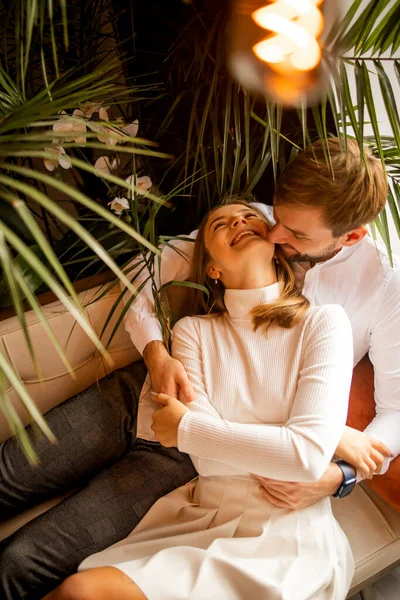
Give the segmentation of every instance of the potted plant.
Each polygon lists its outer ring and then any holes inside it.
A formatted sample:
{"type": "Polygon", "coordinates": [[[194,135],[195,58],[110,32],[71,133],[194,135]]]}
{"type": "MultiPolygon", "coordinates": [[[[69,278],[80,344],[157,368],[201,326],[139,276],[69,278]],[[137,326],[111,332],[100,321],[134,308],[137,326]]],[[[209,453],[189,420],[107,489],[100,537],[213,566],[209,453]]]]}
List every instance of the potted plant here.
{"type": "MultiPolygon", "coordinates": [[[[136,114],[129,113],[133,101],[151,94],[154,99],[160,89],[153,84],[138,87],[132,75],[133,66],[121,52],[127,37],[122,40],[118,2],[101,1],[87,4],[79,0],[58,3],[39,0],[35,9],[30,2],[1,8],[5,42],[0,57],[0,200],[3,208],[0,223],[0,249],[3,273],[3,298],[7,295],[26,333],[26,342],[34,359],[34,351],[23,319],[26,306],[41,315],[41,309],[36,297],[45,284],[67,308],[102,352],[110,339],[99,341],[84,318],[73,280],[88,273],[89,266],[100,274],[104,267],[123,283],[130,298],[110,336],[111,338],[138,291],[128,261],[138,251],[138,265],[149,267],[158,311],[168,338],[171,321],[157,288],[152,265],[160,242],[169,244],[169,236],[157,237],[160,209],[174,200],[194,220],[226,193],[270,188],[284,166],[311,140],[332,134],[341,136],[345,147],[347,136],[353,135],[360,144],[369,143],[383,162],[390,181],[389,208],[396,232],[400,237],[400,121],[392,83],[387,74],[392,68],[399,78],[399,61],[395,57],[400,44],[400,2],[372,0],[362,9],[360,0],[354,0],[345,16],[335,23],[328,37],[325,52],[332,65],[329,85],[318,104],[289,111],[271,101],[253,97],[231,80],[226,71],[224,32],[230,5],[209,0],[198,10],[187,3],[187,24],[178,35],[169,59],[169,82],[157,106],[161,116],[153,136],[174,157],[169,157],[138,136],[136,114]],[[379,93],[391,127],[390,135],[380,133],[375,88],[379,93]],[[75,26],[67,25],[69,10],[78,14],[75,26]],[[157,193],[152,193],[151,180],[157,184],[157,193]],[[159,103],[167,97],[168,106],[159,103]]],[[[51,435],[6,356],[0,352],[0,406],[29,453],[30,447],[21,422],[6,397],[7,379],[15,386],[28,411],[47,435],[51,435]]],[[[386,212],[375,222],[375,229],[391,251],[391,239],[386,212]]],[[[105,323],[103,332],[123,296],[122,292],[105,323]]],[[[57,352],[64,354],[44,320],[48,335],[52,336],[57,352]]],[[[180,226],[187,228],[185,217],[180,226]]]]}

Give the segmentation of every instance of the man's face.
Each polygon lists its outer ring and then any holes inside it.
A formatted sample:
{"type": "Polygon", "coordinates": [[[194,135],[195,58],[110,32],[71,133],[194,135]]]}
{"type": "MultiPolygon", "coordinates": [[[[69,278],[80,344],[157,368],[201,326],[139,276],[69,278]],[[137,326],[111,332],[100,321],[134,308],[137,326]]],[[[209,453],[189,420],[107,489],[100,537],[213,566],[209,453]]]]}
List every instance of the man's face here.
{"type": "Polygon", "coordinates": [[[269,231],[268,236],[269,241],[280,245],[283,253],[289,262],[301,262],[305,261],[320,262],[329,259],[341,248],[340,238],[334,238],[330,229],[323,223],[322,210],[318,208],[306,208],[296,209],[288,205],[274,205],[274,217],[277,224],[269,231]]]}

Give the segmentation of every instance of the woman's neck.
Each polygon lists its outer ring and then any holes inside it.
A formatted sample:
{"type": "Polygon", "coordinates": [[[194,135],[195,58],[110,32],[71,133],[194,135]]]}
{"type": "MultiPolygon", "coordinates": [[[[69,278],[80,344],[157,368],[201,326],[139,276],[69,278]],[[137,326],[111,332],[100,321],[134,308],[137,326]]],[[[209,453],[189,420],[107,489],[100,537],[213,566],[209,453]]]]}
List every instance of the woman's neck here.
{"type": "Polygon", "coordinates": [[[221,278],[226,289],[240,289],[245,290],[263,288],[271,285],[277,282],[277,278],[275,266],[274,264],[266,269],[264,264],[259,270],[253,263],[249,268],[241,273],[226,274],[224,278],[221,278]]]}

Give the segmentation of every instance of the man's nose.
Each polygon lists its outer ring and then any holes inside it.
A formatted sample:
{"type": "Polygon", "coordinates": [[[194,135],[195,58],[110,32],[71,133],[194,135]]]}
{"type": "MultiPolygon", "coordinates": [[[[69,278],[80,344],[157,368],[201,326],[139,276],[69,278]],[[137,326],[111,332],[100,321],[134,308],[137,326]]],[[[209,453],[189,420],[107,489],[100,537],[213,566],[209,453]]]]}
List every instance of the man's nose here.
{"type": "Polygon", "coordinates": [[[283,244],[287,242],[287,235],[285,231],[285,228],[280,225],[280,223],[276,223],[269,231],[267,236],[269,241],[272,243],[283,244]]]}

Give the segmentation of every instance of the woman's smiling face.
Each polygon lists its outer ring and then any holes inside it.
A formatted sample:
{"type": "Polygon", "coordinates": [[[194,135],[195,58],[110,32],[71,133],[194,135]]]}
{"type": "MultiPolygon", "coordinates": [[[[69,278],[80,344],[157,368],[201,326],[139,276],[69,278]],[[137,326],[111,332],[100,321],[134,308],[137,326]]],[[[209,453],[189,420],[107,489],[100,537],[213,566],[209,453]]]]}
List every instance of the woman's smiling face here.
{"type": "MultiPolygon", "coordinates": [[[[256,269],[260,261],[271,263],[274,255],[274,244],[268,241],[269,226],[255,210],[242,204],[234,204],[223,206],[212,212],[209,217],[205,228],[204,235],[205,246],[210,257],[210,265],[220,271],[220,278],[224,283],[228,283],[227,277],[234,273],[240,275],[244,269],[252,269],[252,263],[256,269]]],[[[214,275],[209,272],[210,277],[214,275]]]]}

